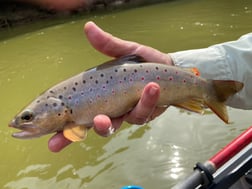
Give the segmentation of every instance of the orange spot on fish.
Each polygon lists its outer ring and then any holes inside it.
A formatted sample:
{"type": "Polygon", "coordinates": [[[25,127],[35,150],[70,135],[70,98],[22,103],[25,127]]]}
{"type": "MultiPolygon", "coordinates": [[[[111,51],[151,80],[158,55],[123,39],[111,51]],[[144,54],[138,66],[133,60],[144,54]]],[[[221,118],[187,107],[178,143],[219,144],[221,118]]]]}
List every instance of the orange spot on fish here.
{"type": "Polygon", "coordinates": [[[191,70],[194,74],[196,76],[200,76],[200,73],[198,69],[196,68],[192,68],[191,70]]]}

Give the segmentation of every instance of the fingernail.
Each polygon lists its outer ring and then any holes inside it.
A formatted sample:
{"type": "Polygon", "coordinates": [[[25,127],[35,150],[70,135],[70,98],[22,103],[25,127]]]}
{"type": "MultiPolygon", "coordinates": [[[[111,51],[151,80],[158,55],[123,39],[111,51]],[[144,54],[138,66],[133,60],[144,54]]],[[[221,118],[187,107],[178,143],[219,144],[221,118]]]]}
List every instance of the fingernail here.
{"type": "Polygon", "coordinates": [[[158,88],[156,87],[151,87],[149,91],[149,95],[153,96],[157,94],[158,90],[158,88]]]}

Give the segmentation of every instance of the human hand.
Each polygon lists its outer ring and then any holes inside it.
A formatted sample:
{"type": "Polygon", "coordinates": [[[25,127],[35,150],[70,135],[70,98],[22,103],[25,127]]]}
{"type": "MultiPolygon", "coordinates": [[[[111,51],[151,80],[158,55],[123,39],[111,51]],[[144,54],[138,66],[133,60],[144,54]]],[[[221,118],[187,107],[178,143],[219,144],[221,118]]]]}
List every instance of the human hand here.
{"type": "MultiPolygon", "coordinates": [[[[87,22],[84,27],[85,34],[90,43],[95,49],[104,54],[113,57],[120,57],[125,55],[134,54],[142,56],[146,61],[164,63],[169,65],[173,64],[170,56],[157,50],[150,47],[139,44],[135,42],[127,41],[117,38],[106,32],[101,29],[92,22],[87,22]]],[[[159,97],[160,89],[158,84],[151,82],[145,86],[141,97],[138,103],[134,109],[130,112],[123,116],[118,118],[112,119],[105,115],[97,115],[94,119],[94,129],[96,133],[102,136],[108,136],[120,127],[123,121],[135,124],[143,124],[153,119],[157,116],[161,114],[167,108],[155,107],[159,97]]],[[[49,140],[48,145],[49,149],[53,152],[57,152],[59,151],[71,143],[72,142],[65,138],[61,132],[56,134],[49,140]]]]}

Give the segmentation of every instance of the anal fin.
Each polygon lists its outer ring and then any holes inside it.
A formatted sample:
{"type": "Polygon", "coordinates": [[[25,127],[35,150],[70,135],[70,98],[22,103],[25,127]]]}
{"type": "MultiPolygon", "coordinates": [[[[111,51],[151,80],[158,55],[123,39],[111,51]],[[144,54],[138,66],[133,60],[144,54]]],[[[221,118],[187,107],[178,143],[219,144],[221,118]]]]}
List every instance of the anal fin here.
{"type": "Polygon", "coordinates": [[[199,98],[192,98],[177,104],[174,104],[174,106],[185,109],[189,111],[190,111],[202,114],[204,113],[204,103],[203,99],[199,98]]]}
{"type": "Polygon", "coordinates": [[[64,128],[63,133],[64,137],[65,137],[69,140],[73,142],[81,141],[85,139],[86,139],[87,135],[88,128],[84,126],[79,126],[71,123],[71,124],[66,125],[64,128]]]}

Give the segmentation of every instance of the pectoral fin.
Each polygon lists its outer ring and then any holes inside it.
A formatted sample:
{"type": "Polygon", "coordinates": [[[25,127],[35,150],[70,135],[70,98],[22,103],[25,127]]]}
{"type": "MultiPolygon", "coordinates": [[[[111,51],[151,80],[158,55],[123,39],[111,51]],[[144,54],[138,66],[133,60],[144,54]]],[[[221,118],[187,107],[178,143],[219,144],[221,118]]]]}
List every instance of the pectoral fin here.
{"type": "Polygon", "coordinates": [[[80,126],[72,124],[71,124],[64,126],[63,134],[66,138],[73,142],[81,141],[85,139],[87,136],[87,134],[88,128],[84,126],[80,126]]]}

